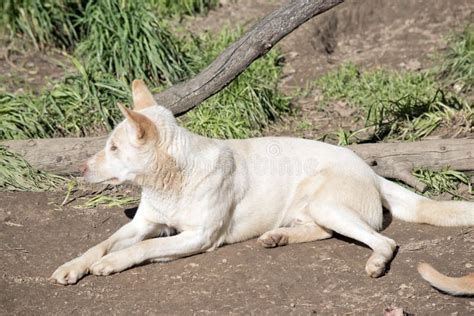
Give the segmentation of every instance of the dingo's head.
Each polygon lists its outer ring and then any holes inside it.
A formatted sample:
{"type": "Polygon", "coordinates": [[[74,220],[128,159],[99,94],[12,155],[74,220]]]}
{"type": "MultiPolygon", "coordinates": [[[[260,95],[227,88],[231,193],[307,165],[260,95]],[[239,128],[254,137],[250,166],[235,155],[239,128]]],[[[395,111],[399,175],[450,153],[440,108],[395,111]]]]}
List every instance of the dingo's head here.
{"type": "Polygon", "coordinates": [[[111,134],[107,141],[105,148],[86,161],[82,169],[83,175],[87,181],[95,183],[102,183],[119,184],[127,180],[134,180],[138,176],[153,172],[160,155],[159,145],[160,133],[154,121],[151,107],[156,107],[157,105],[151,93],[141,80],[135,80],[132,85],[132,90],[134,109],[132,110],[126,108],[120,104],[117,104],[126,119],[118,125],[111,134]]]}

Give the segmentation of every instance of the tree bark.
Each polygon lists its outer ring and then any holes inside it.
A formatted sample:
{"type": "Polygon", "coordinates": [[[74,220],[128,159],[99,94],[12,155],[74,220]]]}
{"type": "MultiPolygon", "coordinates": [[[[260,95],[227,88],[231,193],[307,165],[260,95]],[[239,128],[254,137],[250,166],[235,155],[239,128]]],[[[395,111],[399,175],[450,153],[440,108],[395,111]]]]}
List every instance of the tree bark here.
{"type": "Polygon", "coordinates": [[[78,175],[80,168],[85,161],[104,147],[106,140],[108,136],[102,136],[98,137],[76,138],[30,139],[32,140],[13,140],[0,142],[0,145],[6,146],[8,150],[19,154],[35,168],[41,170],[51,172],[60,175],[78,175]]]}
{"type": "Polygon", "coordinates": [[[159,104],[167,107],[177,116],[185,113],[222,89],[246,69],[253,61],[266,54],[277,42],[310,19],[344,2],[344,0],[293,0],[265,17],[244,34],[241,38],[232,44],[211,63],[207,68],[190,80],[177,84],[162,92],[154,95],[159,104]]]}
{"type": "Polygon", "coordinates": [[[474,171],[474,139],[470,138],[462,139],[448,139],[426,140],[417,142],[403,143],[382,143],[353,145],[349,147],[367,162],[374,170],[378,174],[387,178],[400,180],[421,192],[426,191],[426,185],[412,175],[412,170],[416,168],[427,168],[437,170],[447,167],[459,171],[474,171]]]}
{"type": "MultiPolygon", "coordinates": [[[[441,169],[445,167],[461,171],[474,171],[474,139],[449,139],[429,140],[406,143],[382,143],[353,145],[348,147],[365,160],[379,175],[389,178],[400,180],[420,191],[424,191],[426,186],[410,174],[413,169],[423,167],[433,169],[441,169]]],[[[21,154],[35,168],[63,175],[78,175],[80,167],[85,160],[100,150],[104,145],[106,137],[96,137],[92,138],[74,138],[40,139],[25,141],[10,141],[2,143],[12,151],[21,154]]]]}

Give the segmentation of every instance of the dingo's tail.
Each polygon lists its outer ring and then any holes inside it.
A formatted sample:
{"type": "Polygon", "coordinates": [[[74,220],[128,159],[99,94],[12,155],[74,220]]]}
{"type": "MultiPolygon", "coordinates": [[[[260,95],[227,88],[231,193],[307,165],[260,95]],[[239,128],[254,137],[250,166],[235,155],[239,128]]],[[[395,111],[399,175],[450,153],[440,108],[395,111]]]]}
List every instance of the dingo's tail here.
{"type": "Polygon", "coordinates": [[[474,273],[470,273],[469,275],[462,277],[457,278],[453,277],[449,277],[442,274],[426,263],[420,263],[418,266],[418,271],[424,279],[428,282],[434,287],[452,295],[474,295],[474,273]]]}
{"type": "Polygon", "coordinates": [[[394,217],[408,222],[423,223],[439,226],[470,226],[474,225],[474,203],[461,201],[437,201],[426,198],[411,191],[395,183],[380,177],[380,183],[381,193],[383,198],[384,206],[388,208],[394,217]]]}
{"type": "MultiPolygon", "coordinates": [[[[470,202],[456,201],[436,201],[426,198],[411,191],[395,183],[380,177],[380,189],[384,206],[388,208],[394,217],[408,222],[423,223],[439,226],[470,226],[474,225],[474,203],[470,202]]],[[[452,295],[474,295],[474,273],[464,277],[456,278],[446,276],[440,273],[426,263],[422,263],[418,266],[418,270],[422,277],[433,286],[443,291],[452,295]]]]}

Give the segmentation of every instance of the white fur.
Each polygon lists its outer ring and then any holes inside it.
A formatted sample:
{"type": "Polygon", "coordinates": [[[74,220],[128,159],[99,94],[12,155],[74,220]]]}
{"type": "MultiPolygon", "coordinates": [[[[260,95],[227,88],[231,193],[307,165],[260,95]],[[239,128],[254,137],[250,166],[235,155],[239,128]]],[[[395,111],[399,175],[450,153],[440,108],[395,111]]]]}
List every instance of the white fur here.
{"type": "MultiPolygon", "coordinates": [[[[106,275],[123,270],[145,261],[164,261],[212,250],[225,243],[233,243],[260,236],[259,241],[266,247],[329,238],[334,231],[367,244],[374,252],[367,262],[366,271],[372,277],[380,276],[384,271],[386,263],[391,259],[396,245],[394,241],[378,233],[382,225],[382,204],[391,210],[394,216],[405,220],[430,222],[419,207],[424,200],[440,207],[434,202],[411,192],[376,175],[364,161],[348,149],[310,140],[271,137],[242,140],[214,140],[195,135],[178,126],[172,114],[163,107],[155,106],[139,111],[153,121],[159,133],[159,138],[144,145],[138,145],[127,121],[122,122],[111,135],[104,151],[89,160],[86,178],[94,182],[106,181],[120,183],[127,180],[136,181],[137,177],[153,174],[160,157],[165,153],[174,161],[176,168],[162,171],[166,176],[161,187],[148,184],[144,184],[141,202],[135,218],[106,240],[75,259],[58,268],[51,277],[60,284],[72,284],[89,272],[98,275],[106,275]],[[167,237],[151,238],[161,235],[168,235],[174,229],[179,234],[167,237]],[[110,151],[112,143],[117,144],[119,153],[110,151]]],[[[450,225],[474,225],[474,204],[464,204],[461,211],[457,205],[447,203],[444,208],[456,208],[461,219],[451,219],[450,225]]],[[[434,223],[439,225],[446,216],[437,211],[434,223]]]]}

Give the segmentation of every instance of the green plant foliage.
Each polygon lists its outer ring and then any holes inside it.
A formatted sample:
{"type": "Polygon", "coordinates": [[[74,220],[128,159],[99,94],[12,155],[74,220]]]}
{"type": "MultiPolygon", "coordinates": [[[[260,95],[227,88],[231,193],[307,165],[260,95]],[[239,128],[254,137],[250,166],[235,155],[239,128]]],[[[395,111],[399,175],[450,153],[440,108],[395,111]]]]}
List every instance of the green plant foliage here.
{"type": "Polygon", "coordinates": [[[440,79],[449,85],[459,85],[458,90],[466,92],[472,89],[474,85],[474,24],[467,25],[462,33],[451,36],[447,50],[441,57],[441,65],[438,70],[438,78],[440,79]]]}
{"type": "MultiPolygon", "coordinates": [[[[217,94],[207,100],[197,108],[189,112],[184,120],[184,125],[191,130],[202,135],[219,138],[242,138],[259,135],[260,131],[282,113],[289,111],[289,100],[278,91],[277,86],[281,70],[281,56],[277,50],[273,50],[254,63],[227,87],[217,94]]],[[[196,72],[208,65],[211,61],[239,36],[241,32],[233,33],[225,30],[218,34],[207,34],[195,39],[194,43],[190,48],[190,55],[194,57],[191,63],[192,69],[196,72]]]]}
{"type": "Polygon", "coordinates": [[[121,119],[120,112],[115,105],[117,101],[126,103],[130,102],[130,91],[127,83],[116,79],[112,76],[97,72],[91,72],[76,61],[74,61],[78,71],[77,75],[66,78],[64,82],[57,85],[52,89],[43,91],[40,95],[27,94],[21,95],[4,94],[0,96],[0,139],[47,138],[57,136],[84,136],[110,130],[121,119]]]}
{"type": "Polygon", "coordinates": [[[368,110],[372,108],[371,122],[376,122],[380,120],[380,116],[382,111],[390,113],[395,116],[402,116],[406,115],[415,116],[428,110],[436,90],[434,83],[428,76],[420,73],[405,72],[403,73],[391,72],[382,69],[378,69],[370,71],[362,72],[353,64],[345,64],[336,71],[328,74],[317,81],[317,85],[328,99],[345,99],[349,101],[353,104],[368,110]]]}
{"type": "MultiPolygon", "coordinates": [[[[44,91],[38,95],[28,94],[17,96],[6,94],[0,95],[0,139],[64,136],[82,136],[112,129],[117,119],[116,100],[129,100],[127,84],[136,78],[146,78],[155,83],[160,82],[170,84],[199,71],[209,64],[227,46],[240,35],[226,31],[213,38],[209,35],[191,39],[186,45],[168,32],[165,24],[157,21],[143,1],[105,0],[88,2],[83,13],[75,17],[81,40],[75,51],[78,60],[74,60],[79,75],[71,76],[50,91],[44,91]]],[[[185,121],[189,128],[199,133],[216,137],[246,137],[256,134],[282,112],[288,110],[288,100],[276,91],[276,87],[281,70],[279,53],[274,51],[255,63],[227,88],[190,113],[185,121]]],[[[179,1],[169,7],[182,6],[191,9],[209,7],[216,4],[212,1],[179,1]]],[[[70,2],[57,3],[65,6],[70,2]]]]}
{"type": "Polygon", "coordinates": [[[451,110],[466,110],[467,120],[472,120],[472,109],[460,99],[439,89],[429,74],[409,72],[395,72],[379,69],[362,72],[353,64],[345,64],[336,71],[328,74],[317,81],[316,84],[323,94],[326,103],[335,100],[345,100],[355,106],[362,108],[366,113],[366,126],[375,126],[375,139],[382,139],[388,137],[409,140],[414,140],[427,136],[435,129],[443,124],[448,124],[447,119],[451,110]]]}
{"type": "Polygon", "coordinates": [[[129,82],[137,78],[148,79],[152,82],[162,82],[168,84],[176,82],[190,75],[187,56],[183,51],[181,41],[169,32],[166,21],[158,18],[150,11],[149,7],[142,1],[101,0],[89,2],[82,17],[78,19],[82,32],[82,38],[74,54],[93,70],[113,74],[118,78],[123,79],[129,82]]]}
{"type": "MultiPolygon", "coordinates": [[[[30,40],[38,50],[52,46],[59,47],[74,51],[74,55],[91,70],[114,74],[118,78],[131,82],[134,78],[141,78],[157,83],[172,84],[190,75],[187,56],[182,50],[182,41],[169,32],[166,19],[162,18],[165,13],[152,13],[152,1],[140,0],[133,1],[119,0],[86,1],[78,0],[19,0],[21,1],[5,0],[2,5],[4,11],[1,15],[0,26],[9,29],[12,35],[19,35],[30,40]]],[[[211,1],[177,1],[169,5],[176,12],[203,9],[211,6],[211,1]]]]}
{"type": "Polygon", "coordinates": [[[78,0],[3,0],[1,6],[2,11],[0,14],[0,26],[9,30],[12,35],[19,35],[31,41],[37,49],[43,49],[48,46],[54,46],[64,48],[72,47],[79,37],[76,22],[76,18],[78,13],[82,10],[84,1],[78,0]]]}
{"type": "Polygon", "coordinates": [[[464,184],[469,186],[469,190],[472,194],[470,179],[465,173],[457,171],[451,170],[447,168],[438,171],[426,169],[417,169],[413,171],[413,175],[428,186],[427,195],[438,195],[442,193],[447,192],[452,195],[458,197],[457,191],[459,184],[464,184]]]}
{"type": "MultiPolygon", "coordinates": [[[[107,31],[117,34],[120,40],[125,40],[124,33],[128,32],[134,35],[146,32],[141,26],[148,25],[144,28],[155,27],[156,21],[164,24],[163,17],[204,14],[218,5],[219,0],[136,0],[132,1],[126,0],[105,0],[97,1],[75,0],[3,0],[0,5],[0,29],[6,30],[10,35],[25,38],[32,42],[37,49],[44,49],[51,46],[69,49],[73,48],[91,28],[103,29],[104,25],[111,26],[110,22],[115,23],[116,29],[107,31]],[[145,23],[134,24],[138,18],[145,18],[145,23]],[[158,19],[153,19],[152,23],[147,15],[157,15],[158,19]],[[97,22],[101,25],[92,25],[91,22],[97,22]],[[133,28],[138,25],[137,29],[133,28]]],[[[160,39],[166,38],[170,34],[157,34],[160,39]]],[[[159,33],[164,33],[158,29],[153,30],[159,33]]],[[[170,44],[166,42],[160,46],[170,44]]],[[[98,36],[95,32],[92,36],[98,36]]],[[[101,36],[108,33],[100,33],[101,36]]]]}
{"type": "Polygon", "coordinates": [[[338,131],[334,133],[337,139],[337,144],[340,146],[348,146],[357,143],[358,137],[357,137],[359,133],[363,132],[367,129],[361,129],[353,132],[353,131],[343,129],[339,129],[338,131]]]}

